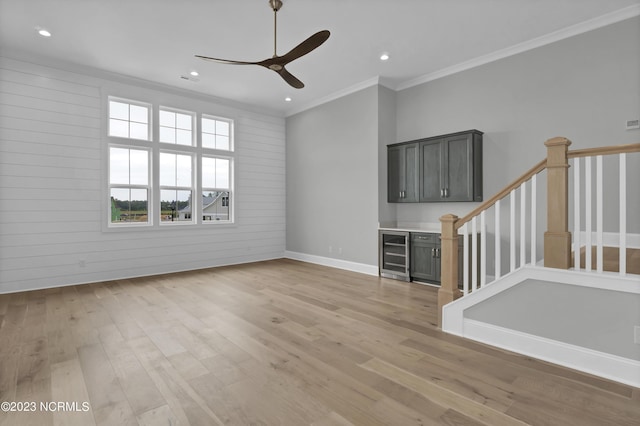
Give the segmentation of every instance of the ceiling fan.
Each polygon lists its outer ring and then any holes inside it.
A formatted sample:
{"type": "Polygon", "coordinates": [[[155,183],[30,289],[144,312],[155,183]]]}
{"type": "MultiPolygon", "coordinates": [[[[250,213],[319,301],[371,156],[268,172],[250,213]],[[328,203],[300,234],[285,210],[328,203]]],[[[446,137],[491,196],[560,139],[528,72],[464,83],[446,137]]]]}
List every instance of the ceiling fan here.
{"type": "Polygon", "coordinates": [[[330,34],[328,30],[319,31],[308,38],[287,53],[281,56],[277,56],[277,13],[283,5],[282,0],[269,0],[269,5],[274,12],[274,53],[273,57],[261,61],[253,62],[239,61],[222,59],[197,55],[194,56],[202,59],[226,64],[245,65],[259,65],[274,71],[280,75],[288,84],[295,88],[300,89],[304,87],[304,83],[298,79],[286,70],[285,66],[296,59],[312,51],[321,45],[329,38],[330,34]]]}

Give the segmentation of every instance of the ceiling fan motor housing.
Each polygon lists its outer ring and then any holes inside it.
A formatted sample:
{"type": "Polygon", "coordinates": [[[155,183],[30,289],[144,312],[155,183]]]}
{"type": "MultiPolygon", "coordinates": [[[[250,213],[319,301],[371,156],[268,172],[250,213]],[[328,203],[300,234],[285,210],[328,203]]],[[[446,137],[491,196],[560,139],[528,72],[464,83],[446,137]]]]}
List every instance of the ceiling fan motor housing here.
{"type": "Polygon", "coordinates": [[[281,8],[283,4],[281,0],[269,0],[269,3],[273,11],[276,12],[281,8]]]}

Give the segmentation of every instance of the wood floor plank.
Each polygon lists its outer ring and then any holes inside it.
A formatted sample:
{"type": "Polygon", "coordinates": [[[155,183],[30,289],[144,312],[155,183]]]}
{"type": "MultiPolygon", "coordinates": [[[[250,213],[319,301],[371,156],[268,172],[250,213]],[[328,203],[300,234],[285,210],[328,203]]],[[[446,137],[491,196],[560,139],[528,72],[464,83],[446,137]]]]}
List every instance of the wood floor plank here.
{"type": "Polygon", "coordinates": [[[427,398],[445,407],[450,407],[489,426],[510,425],[525,425],[527,424],[507,415],[502,412],[471,399],[463,397],[456,393],[397,367],[384,361],[375,358],[360,365],[361,367],[367,369],[416,391],[422,394],[427,398]]]}
{"type": "Polygon", "coordinates": [[[88,401],[89,412],[45,412],[0,416],[0,425],[242,425],[500,425],[640,425],[640,393],[639,389],[443,333],[435,327],[438,289],[285,259],[93,284],[0,295],[0,401],[88,401]]]}

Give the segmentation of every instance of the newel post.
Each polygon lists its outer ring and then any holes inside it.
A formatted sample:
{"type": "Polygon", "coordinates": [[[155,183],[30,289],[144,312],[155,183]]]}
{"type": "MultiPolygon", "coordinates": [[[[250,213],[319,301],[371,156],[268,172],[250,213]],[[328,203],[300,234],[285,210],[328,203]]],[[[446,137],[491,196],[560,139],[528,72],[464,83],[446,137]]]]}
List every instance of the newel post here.
{"type": "Polygon", "coordinates": [[[441,285],[438,291],[438,327],[442,328],[442,314],[443,306],[462,296],[462,294],[458,288],[459,279],[458,274],[458,236],[455,228],[455,224],[458,219],[457,215],[448,214],[440,217],[441,225],[441,285]]]}
{"type": "Polygon", "coordinates": [[[562,137],[556,137],[546,141],[547,153],[547,230],[544,235],[544,266],[562,269],[569,269],[571,256],[571,234],[568,230],[568,171],[569,167],[567,153],[571,141],[562,137]]]}

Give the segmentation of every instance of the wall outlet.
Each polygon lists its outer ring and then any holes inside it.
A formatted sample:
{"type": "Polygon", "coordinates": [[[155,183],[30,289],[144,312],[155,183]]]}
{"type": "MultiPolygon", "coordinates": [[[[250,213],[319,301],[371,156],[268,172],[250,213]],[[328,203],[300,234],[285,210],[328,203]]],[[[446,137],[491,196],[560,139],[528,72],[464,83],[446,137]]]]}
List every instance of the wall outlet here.
{"type": "Polygon", "coordinates": [[[634,119],[636,120],[630,120],[626,121],[626,130],[639,129],[640,129],[640,120],[638,119],[634,119]]]}
{"type": "Polygon", "coordinates": [[[640,344],[640,326],[634,326],[634,343],[639,344],[640,344]]]}
{"type": "Polygon", "coordinates": [[[87,265],[86,264],[85,260],[80,260],[78,264],[79,266],[79,267],[83,268],[87,265]]]}

